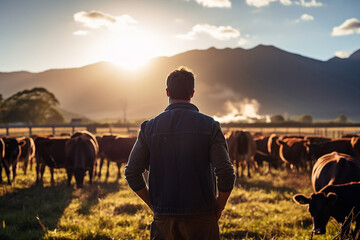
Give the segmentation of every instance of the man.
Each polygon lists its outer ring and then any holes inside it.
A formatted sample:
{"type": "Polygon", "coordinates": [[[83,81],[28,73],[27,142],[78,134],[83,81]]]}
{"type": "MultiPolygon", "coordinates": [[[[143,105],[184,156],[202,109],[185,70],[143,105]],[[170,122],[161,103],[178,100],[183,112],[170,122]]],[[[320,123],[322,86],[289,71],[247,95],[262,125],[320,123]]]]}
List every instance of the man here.
{"type": "Polygon", "coordinates": [[[130,188],[154,211],[154,220],[151,225],[150,231],[151,239],[202,239],[211,240],[220,239],[218,220],[230,194],[233,188],[235,178],[234,170],[229,158],[225,139],[219,124],[210,117],[200,113],[197,107],[189,102],[194,94],[194,74],[185,68],[181,68],[170,73],[167,79],[167,87],[166,91],[170,103],[163,113],[148,121],[143,122],[136,142],[129,157],[128,163],[125,169],[125,176],[130,188]],[[149,170],[148,183],[147,187],[142,176],[145,169],[149,170]]]}

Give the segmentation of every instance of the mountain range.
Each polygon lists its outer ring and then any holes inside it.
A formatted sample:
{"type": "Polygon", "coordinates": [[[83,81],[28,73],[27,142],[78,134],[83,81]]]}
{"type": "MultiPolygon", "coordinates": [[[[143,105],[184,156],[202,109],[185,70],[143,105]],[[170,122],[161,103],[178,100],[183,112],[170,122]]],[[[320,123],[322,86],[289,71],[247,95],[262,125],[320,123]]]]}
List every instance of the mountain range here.
{"type": "Polygon", "coordinates": [[[53,69],[38,73],[33,73],[24,71],[0,73],[0,93],[5,98],[21,90],[36,87],[44,87],[55,94],[61,104],[61,108],[87,117],[94,120],[109,119],[139,119],[153,117],[165,109],[168,103],[165,91],[166,85],[166,78],[169,73],[180,66],[186,66],[194,71],[196,76],[194,102],[204,114],[222,116],[232,112],[236,114],[247,114],[247,106],[256,115],[271,115],[280,114],[290,117],[311,114],[315,120],[334,119],[343,113],[351,120],[360,120],[360,50],[353,53],[349,58],[343,59],[335,57],[325,61],[318,60],[285,51],[273,46],[259,45],[251,49],[231,48],[222,49],[210,48],[206,50],[193,50],[169,57],[158,57],[153,59],[144,67],[135,71],[127,71],[106,62],[101,62],[78,68],[64,69],[53,69]]]}

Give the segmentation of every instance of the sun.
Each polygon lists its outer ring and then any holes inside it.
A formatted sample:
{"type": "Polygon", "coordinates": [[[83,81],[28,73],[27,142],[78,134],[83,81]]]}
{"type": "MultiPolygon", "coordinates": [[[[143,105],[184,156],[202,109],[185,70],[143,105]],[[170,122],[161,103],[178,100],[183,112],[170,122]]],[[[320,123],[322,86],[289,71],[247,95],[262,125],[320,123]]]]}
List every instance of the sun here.
{"type": "Polygon", "coordinates": [[[108,61],[121,68],[127,70],[136,70],[145,66],[149,61],[151,59],[159,55],[160,50],[158,42],[154,41],[152,37],[146,35],[146,38],[142,37],[135,37],[121,38],[117,37],[110,41],[108,51],[107,57],[107,61],[108,61]]]}

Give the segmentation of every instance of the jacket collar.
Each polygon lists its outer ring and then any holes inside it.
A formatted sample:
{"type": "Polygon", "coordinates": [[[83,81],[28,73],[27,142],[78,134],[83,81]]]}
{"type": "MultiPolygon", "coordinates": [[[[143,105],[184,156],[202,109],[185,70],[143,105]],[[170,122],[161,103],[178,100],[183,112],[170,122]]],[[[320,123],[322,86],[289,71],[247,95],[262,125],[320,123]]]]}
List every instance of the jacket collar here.
{"type": "Polygon", "coordinates": [[[175,103],[169,104],[165,110],[166,111],[172,110],[175,109],[183,109],[190,110],[199,111],[199,110],[194,104],[186,102],[177,102],[179,103],[175,103]]]}

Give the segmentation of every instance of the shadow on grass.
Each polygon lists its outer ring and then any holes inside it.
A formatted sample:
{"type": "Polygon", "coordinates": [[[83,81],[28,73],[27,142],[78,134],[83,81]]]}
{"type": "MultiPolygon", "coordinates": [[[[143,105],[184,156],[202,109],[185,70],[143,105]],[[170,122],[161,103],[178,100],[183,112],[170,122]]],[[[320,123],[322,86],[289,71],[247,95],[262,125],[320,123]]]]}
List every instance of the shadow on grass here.
{"type": "Polygon", "coordinates": [[[271,193],[269,192],[275,191],[281,193],[293,193],[297,191],[297,189],[296,188],[281,186],[275,186],[272,181],[254,180],[246,178],[238,178],[235,183],[237,187],[241,187],[247,191],[249,191],[253,189],[262,189],[266,191],[266,193],[271,193]]]}
{"type": "Polygon", "coordinates": [[[86,215],[90,214],[92,212],[90,210],[92,206],[98,204],[101,199],[106,197],[108,194],[116,192],[124,188],[124,186],[116,181],[114,182],[96,182],[89,186],[84,187],[84,188],[81,193],[80,199],[82,203],[80,209],[77,211],[79,214],[86,215]]]}
{"type": "Polygon", "coordinates": [[[46,229],[54,229],[56,226],[64,211],[71,201],[73,197],[72,193],[74,189],[67,187],[64,183],[60,185],[51,187],[43,187],[35,185],[31,185],[29,188],[19,189],[14,189],[13,192],[3,195],[0,199],[0,239],[40,239],[44,236],[46,229]]]}
{"type": "Polygon", "coordinates": [[[237,230],[235,231],[231,231],[221,234],[221,237],[224,239],[253,239],[260,240],[265,239],[257,233],[249,231],[241,231],[237,230]]]}

